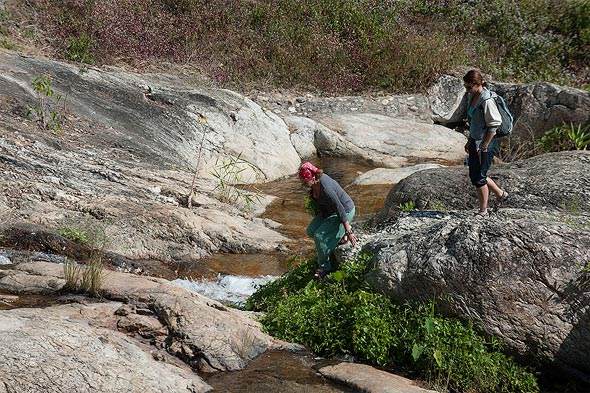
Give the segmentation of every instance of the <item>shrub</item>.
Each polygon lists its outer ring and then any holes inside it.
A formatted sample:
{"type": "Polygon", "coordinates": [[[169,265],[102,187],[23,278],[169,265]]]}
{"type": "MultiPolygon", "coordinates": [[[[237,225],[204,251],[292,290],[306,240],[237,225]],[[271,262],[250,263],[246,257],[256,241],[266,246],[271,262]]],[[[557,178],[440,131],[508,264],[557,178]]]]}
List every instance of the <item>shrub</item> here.
{"type": "Polygon", "coordinates": [[[552,152],[568,150],[586,150],[590,145],[590,125],[584,126],[581,124],[575,125],[571,123],[569,124],[564,124],[548,131],[539,139],[538,144],[543,151],[548,152],[552,152]]]}
{"type": "Polygon", "coordinates": [[[94,59],[92,53],[93,41],[87,34],[83,33],[78,37],[71,38],[70,37],[65,56],[68,60],[88,64],[94,63],[94,59]]]}
{"type": "Polygon", "coordinates": [[[224,202],[235,205],[246,211],[250,210],[254,204],[261,201],[261,194],[254,184],[242,185],[245,180],[244,174],[254,174],[254,181],[259,180],[263,173],[258,167],[242,158],[241,153],[236,156],[227,156],[217,160],[211,174],[214,178],[216,183],[214,189],[217,195],[218,199],[224,202]]]}
{"type": "Polygon", "coordinates": [[[86,230],[79,228],[68,226],[66,226],[58,229],[58,233],[63,237],[82,245],[88,245],[90,238],[86,230]]]}
{"type": "Polygon", "coordinates": [[[279,86],[311,86],[330,91],[342,91],[368,89],[376,87],[394,91],[424,90],[439,74],[466,63],[475,64],[500,76],[529,81],[542,78],[557,82],[571,79],[572,70],[584,77],[584,64],[588,64],[588,0],[568,0],[563,4],[550,0],[485,1],[431,0],[386,2],[374,0],[313,0],[243,1],[229,2],[218,0],[130,0],[99,2],[72,0],[32,0],[32,12],[23,13],[44,27],[51,42],[65,57],[84,62],[94,58],[107,63],[122,61],[141,65],[147,60],[160,59],[184,63],[191,62],[221,83],[259,84],[268,81],[279,86]]]}
{"type": "Polygon", "coordinates": [[[43,130],[50,130],[54,132],[58,132],[61,131],[63,122],[63,114],[57,110],[60,104],[65,102],[62,96],[54,91],[52,85],[52,81],[50,77],[45,75],[35,77],[32,81],[32,85],[37,95],[37,105],[28,108],[28,113],[34,115],[40,128],[43,130]]]}
{"type": "Polygon", "coordinates": [[[248,308],[267,311],[261,321],[266,330],[279,338],[304,344],[320,355],[351,354],[363,360],[383,366],[393,365],[415,371],[439,388],[463,392],[538,392],[538,387],[534,375],[500,352],[501,348],[498,342],[481,335],[471,324],[442,316],[435,311],[435,303],[410,303],[396,304],[389,298],[373,291],[363,278],[371,270],[370,257],[366,255],[358,259],[343,262],[340,269],[319,283],[311,279],[313,270],[310,259],[276,281],[260,288],[248,301],[248,308]]]}

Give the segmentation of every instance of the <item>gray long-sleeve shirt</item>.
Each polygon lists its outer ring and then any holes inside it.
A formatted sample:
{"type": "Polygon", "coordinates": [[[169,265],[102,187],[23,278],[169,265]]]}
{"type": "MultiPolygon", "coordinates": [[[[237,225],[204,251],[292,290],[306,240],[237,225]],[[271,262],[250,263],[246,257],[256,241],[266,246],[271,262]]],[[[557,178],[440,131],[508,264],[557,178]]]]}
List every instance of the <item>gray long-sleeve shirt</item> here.
{"type": "Polygon", "coordinates": [[[350,212],[354,207],[354,203],[350,197],[342,188],[338,183],[326,174],[322,174],[319,180],[320,182],[320,195],[317,201],[319,212],[322,217],[327,217],[337,212],[340,218],[343,223],[347,221],[346,214],[350,212]]]}

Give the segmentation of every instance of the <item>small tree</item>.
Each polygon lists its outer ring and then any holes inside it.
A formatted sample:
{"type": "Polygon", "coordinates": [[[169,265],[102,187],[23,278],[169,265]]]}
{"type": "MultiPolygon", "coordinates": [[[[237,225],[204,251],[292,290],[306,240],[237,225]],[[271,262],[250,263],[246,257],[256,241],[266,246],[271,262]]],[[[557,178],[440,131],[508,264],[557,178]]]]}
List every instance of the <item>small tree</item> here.
{"type": "Polygon", "coordinates": [[[29,108],[28,113],[35,115],[39,127],[43,130],[50,130],[54,132],[58,132],[61,131],[63,122],[63,115],[58,111],[51,108],[58,108],[60,103],[66,103],[62,96],[53,90],[51,78],[45,75],[34,77],[32,85],[37,95],[37,102],[35,106],[29,108]]]}

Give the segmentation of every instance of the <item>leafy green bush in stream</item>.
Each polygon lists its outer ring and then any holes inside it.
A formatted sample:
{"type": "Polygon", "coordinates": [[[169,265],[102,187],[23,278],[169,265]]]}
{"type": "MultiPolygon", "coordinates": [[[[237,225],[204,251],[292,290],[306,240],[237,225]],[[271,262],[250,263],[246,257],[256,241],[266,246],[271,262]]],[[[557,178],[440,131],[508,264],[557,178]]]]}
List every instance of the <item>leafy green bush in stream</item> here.
{"type": "Polygon", "coordinates": [[[369,257],[343,262],[339,270],[329,275],[325,280],[318,282],[311,280],[314,265],[311,259],[273,283],[264,286],[252,297],[256,300],[249,302],[250,308],[267,311],[262,320],[263,325],[269,333],[282,339],[303,344],[316,353],[326,356],[341,354],[351,354],[364,361],[384,366],[396,366],[415,371],[436,387],[461,392],[538,392],[538,387],[534,375],[500,352],[501,348],[496,340],[484,338],[471,324],[439,315],[435,310],[434,303],[412,303],[396,304],[389,298],[373,291],[363,278],[371,268],[369,257]]]}
{"type": "Polygon", "coordinates": [[[277,304],[281,300],[285,299],[290,295],[305,287],[312,278],[316,268],[316,263],[315,258],[298,260],[299,264],[289,272],[278,279],[263,285],[251,296],[247,300],[245,308],[251,311],[266,311],[272,306],[277,304]]]}

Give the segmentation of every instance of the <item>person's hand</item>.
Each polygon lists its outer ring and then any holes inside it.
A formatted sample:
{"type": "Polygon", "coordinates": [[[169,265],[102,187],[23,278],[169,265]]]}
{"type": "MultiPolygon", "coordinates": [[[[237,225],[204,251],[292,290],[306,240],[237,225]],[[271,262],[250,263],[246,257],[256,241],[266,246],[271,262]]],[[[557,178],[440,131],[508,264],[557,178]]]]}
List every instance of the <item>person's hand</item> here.
{"type": "Polygon", "coordinates": [[[479,148],[479,151],[482,152],[487,152],[488,150],[488,145],[482,143],[479,148]]]}
{"type": "Polygon", "coordinates": [[[358,239],[357,238],[355,234],[351,231],[347,233],[348,240],[351,242],[352,247],[354,247],[356,244],[358,239]]]}

